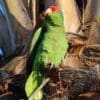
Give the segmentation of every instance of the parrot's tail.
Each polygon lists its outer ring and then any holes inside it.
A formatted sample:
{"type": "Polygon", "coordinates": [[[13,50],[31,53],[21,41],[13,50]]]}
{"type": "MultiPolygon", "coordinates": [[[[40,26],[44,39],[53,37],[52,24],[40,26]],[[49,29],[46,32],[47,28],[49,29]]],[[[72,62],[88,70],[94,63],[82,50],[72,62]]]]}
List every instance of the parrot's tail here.
{"type": "MultiPolygon", "coordinates": [[[[34,92],[41,84],[44,79],[44,78],[43,74],[42,76],[41,73],[36,71],[32,71],[27,80],[25,86],[25,91],[28,98],[30,98],[30,97],[34,92]]],[[[33,96],[33,100],[41,100],[43,96],[43,93],[41,89],[40,91],[36,92],[38,93],[33,96]]],[[[27,100],[32,100],[30,99],[29,99],[27,100]]]]}

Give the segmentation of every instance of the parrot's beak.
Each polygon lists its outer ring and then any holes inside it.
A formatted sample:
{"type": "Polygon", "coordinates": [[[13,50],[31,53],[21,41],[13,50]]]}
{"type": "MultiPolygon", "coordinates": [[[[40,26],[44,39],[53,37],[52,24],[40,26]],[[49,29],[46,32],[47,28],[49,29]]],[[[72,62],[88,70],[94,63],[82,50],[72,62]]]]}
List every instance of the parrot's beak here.
{"type": "Polygon", "coordinates": [[[49,16],[53,13],[51,9],[52,8],[48,8],[45,12],[45,16],[49,16]]]}

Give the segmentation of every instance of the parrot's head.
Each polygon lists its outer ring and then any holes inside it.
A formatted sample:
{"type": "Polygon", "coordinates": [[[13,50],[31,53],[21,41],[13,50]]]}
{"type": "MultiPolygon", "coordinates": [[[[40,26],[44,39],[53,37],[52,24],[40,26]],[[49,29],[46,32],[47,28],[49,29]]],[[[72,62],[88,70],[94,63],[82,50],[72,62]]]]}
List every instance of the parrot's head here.
{"type": "Polygon", "coordinates": [[[56,6],[51,6],[46,10],[45,15],[49,16],[54,13],[59,11],[59,8],[56,6]]]}
{"type": "Polygon", "coordinates": [[[46,10],[45,14],[46,18],[46,22],[54,25],[58,25],[58,26],[63,24],[63,14],[61,10],[56,6],[51,6],[46,10]]]}

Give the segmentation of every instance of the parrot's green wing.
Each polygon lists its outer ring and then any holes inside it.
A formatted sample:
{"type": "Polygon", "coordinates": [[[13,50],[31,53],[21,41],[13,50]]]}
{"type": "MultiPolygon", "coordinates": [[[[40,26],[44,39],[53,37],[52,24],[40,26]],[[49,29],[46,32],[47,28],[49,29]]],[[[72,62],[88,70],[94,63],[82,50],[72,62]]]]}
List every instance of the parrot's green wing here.
{"type": "MultiPolygon", "coordinates": [[[[29,66],[33,64],[29,64],[35,62],[33,60],[35,59],[32,57],[35,57],[35,47],[41,34],[41,28],[39,28],[35,33],[33,38],[32,41],[30,49],[30,54],[31,54],[28,60],[27,67],[28,65],[27,75],[28,73],[29,77],[26,83],[25,88],[26,94],[28,98],[31,94],[36,88],[37,87],[39,86],[44,77],[42,77],[40,73],[35,71],[32,71],[32,66],[29,66]]],[[[37,95],[35,97],[34,95],[34,100],[40,100],[42,97],[42,91],[39,91],[37,95]]]]}
{"type": "Polygon", "coordinates": [[[32,43],[30,49],[30,53],[31,53],[37,42],[40,36],[41,32],[41,28],[39,28],[35,33],[33,39],[32,38],[32,43]]]}
{"type": "Polygon", "coordinates": [[[42,28],[39,28],[35,33],[33,38],[32,41],[30,49],[30,50],[29,54],[30,52],[29,57],[27,63],[26,67],[27,65],[26,72],[26,76],[28,77],[32,70],[32,68],[34,61],[36,53],[37,49],[36,51],[37,47],[36,48],[37,44],[37,43],[40,37],[42,28]]]}

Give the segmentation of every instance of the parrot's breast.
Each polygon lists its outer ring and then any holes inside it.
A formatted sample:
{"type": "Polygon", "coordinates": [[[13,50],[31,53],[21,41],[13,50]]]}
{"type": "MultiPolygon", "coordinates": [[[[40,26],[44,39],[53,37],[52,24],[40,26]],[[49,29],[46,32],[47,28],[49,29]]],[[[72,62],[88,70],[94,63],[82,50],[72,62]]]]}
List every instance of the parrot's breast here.
{"type": "Polygon", "coordinates": [[[45,64],[51,63],[58,67],[59,67],[59,66],[61,62],[64,58],[67,51],[68,46],[67,45],[67,41],[65,36],[64,31],[57,29],[59,30],[55,29],[53,30],[52,28],[51,32],[49,29],[49,32],[47,31],[44,36],[44,37],[39,46],[36,57],[34,64],[34,66],[45,64]]]}

